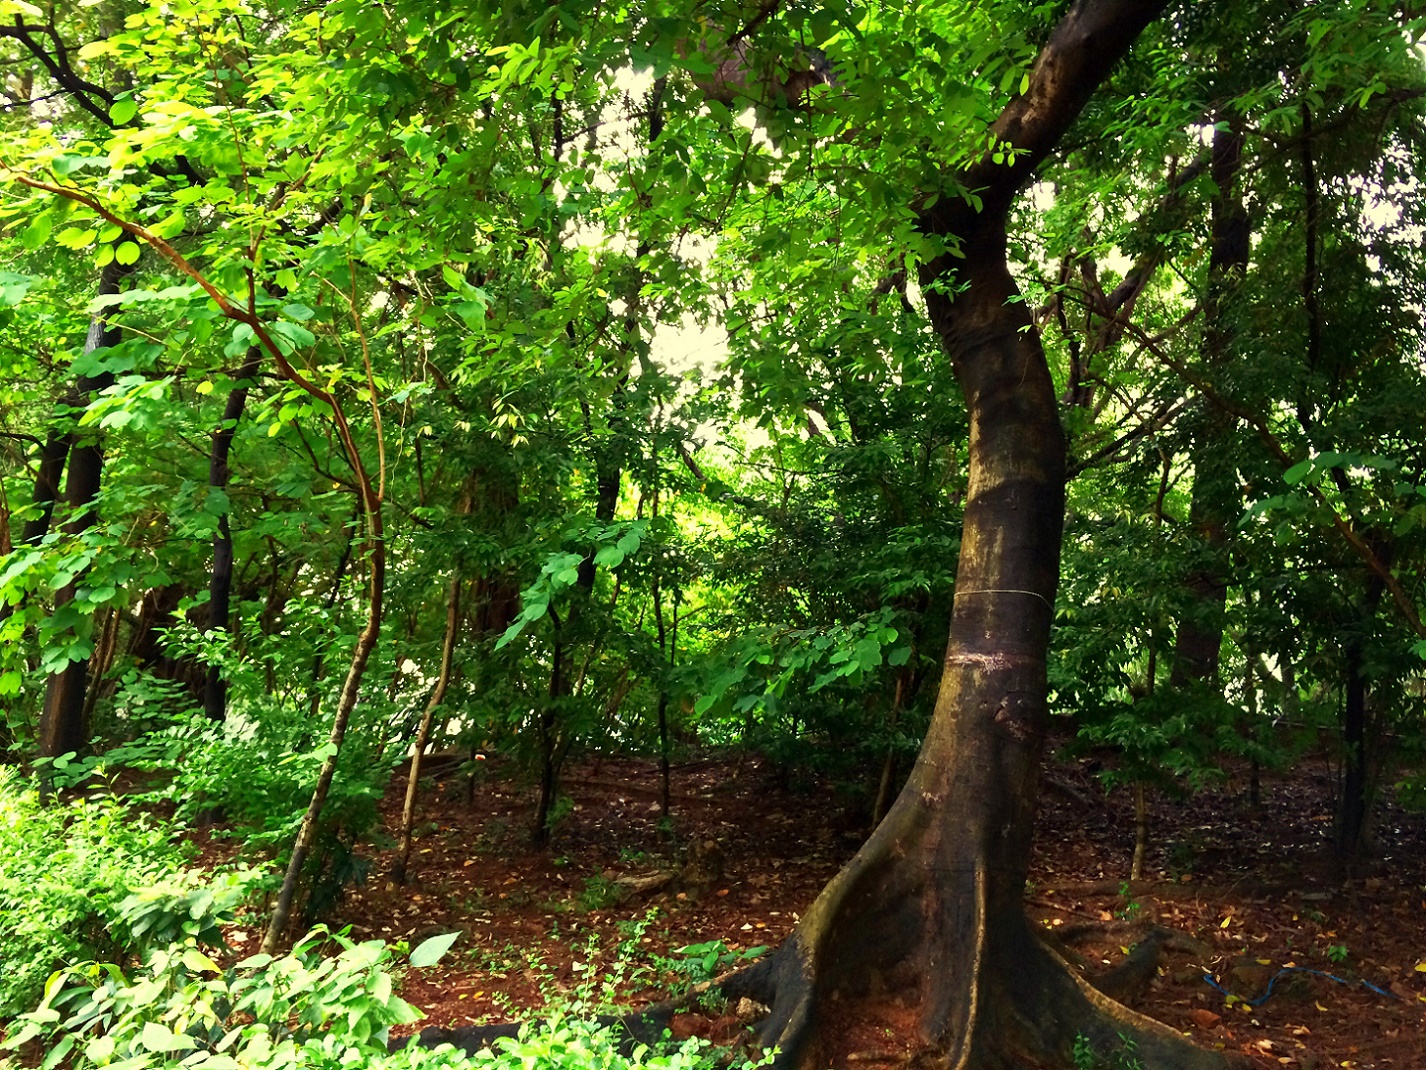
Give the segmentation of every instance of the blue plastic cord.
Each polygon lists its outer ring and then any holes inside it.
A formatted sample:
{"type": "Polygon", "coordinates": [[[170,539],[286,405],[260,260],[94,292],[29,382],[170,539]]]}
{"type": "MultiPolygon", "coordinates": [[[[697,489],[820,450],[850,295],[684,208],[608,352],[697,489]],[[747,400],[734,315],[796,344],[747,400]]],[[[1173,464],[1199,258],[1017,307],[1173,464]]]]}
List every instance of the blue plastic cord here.
{"type": "MultiPolygon", "coordinates": [[[[1285,974],[1299,972],[1325,978],[1340,984],[1350,986],[1359,985],[1375,993],[1393,999],[1400,999],[1398,995],[1365,981],[1353,982],[1329,973],[1304,967],[1283,967],[1271,978],[1263,995],[1256,999],[1250,1000],[1240,997],[1235,997],[1248,1006],[1256,1007],[1266,1002],[1272,995],[1277,980],[1285,974]]],[[[1234,996],[1228,990],[1219,985],[1210,974],[1205,974],[1203,980],[1212,987],[1227,996],[1234,996]]]]}

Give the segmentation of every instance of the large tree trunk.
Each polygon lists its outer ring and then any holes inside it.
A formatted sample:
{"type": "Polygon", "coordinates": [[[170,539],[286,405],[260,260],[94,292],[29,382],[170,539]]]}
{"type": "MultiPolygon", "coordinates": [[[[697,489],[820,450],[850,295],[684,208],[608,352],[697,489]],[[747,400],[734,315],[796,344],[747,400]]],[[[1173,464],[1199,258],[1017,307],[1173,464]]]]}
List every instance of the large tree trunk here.
{"type": "MultiPolygon", "coordinates": [[[[85,721],[85,699],[89,673],[89,658],[71,660],[65,668],[49,677],[39,725],[38,752],[40,756],[53,757],[81,750],[87,741],[87,727],[85,721]]],[[[95,522],[94,504],[99,494],[103,462],[102,449],[96,432],[86,434],[77,432],[70,453],[65,495],[72,512],[65,531],[72,536],[80,535],[95,522]]],[[[111,325],[103,313],[92,318],[84,349],[88,353],[117,345],[121,338],[120,328],[111,325]]],[[[103,269],[98,294],[102,296],[118,294],[120,280],[130,270],[114,261],[103,269]]],[[[110,373],[94,377],[82,377],[78,385],[79,399],[87,399],[91,393],[105,389],[114,380],[110,373]]],[[[55,594],[54,604],[56,609],[73,601],[82,576],[77,576],[55,594]]]]}
{"type": "Polygon", "coordinates": [[[1056,28],[1032,70],[1030,90],[1003,111],[994,131],[1022,151],[1009,166],[984,161],[956,178],[983,198],[980,214],[955,200],[922,214],[923,227],[957,241],[963,258],[944,257],[921,270],[932,321],[949,355],[970,414],[970,473],[949,647],[934,715],[914,770],[886,818],[851,862],[824,890],[775,957],[729,986],[730,995],[745,991],[772,1005],[761,1040],[780,1049],[783,1067],[837,1066],[860,1023],[907,1023],[897,1038],[955,1070],[1071,1064],[1079,1037],[1107,1057],[1133,1042],[1135,1058],[1155,1069],[1222,1067],[1223,1056],[1194,1049],[1177,1033],[1116,1004],[1081,977],[1036,936],[1022,908],[1047,718],[1046,659],[1056,591],[1063,516],[1065,450],[1053,384],[1037,334],[1006,265],[1006,221],[1013,198],[1161,5],[1130,0],[1080,0],[1056,28]]]}

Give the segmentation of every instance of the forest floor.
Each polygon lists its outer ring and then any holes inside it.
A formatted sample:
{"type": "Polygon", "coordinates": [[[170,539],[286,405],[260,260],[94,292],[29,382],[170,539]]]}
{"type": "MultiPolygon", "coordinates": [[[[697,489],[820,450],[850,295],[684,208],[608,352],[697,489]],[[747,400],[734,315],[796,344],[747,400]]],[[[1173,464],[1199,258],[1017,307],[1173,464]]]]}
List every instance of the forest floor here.
{"type": "MultiPolygon", "coordinates": [[[[629,759],[588,760],[567,767],[563,787],[574,803],[545,849],[529,845],[532,789],[487,762],[471,797],[467,777],[453,770],[437,776],[420,801],[410,877],[405,887],[389,881],[393,850],[370,848],[371,874],[327,919],[360,939],[417,942],[458,928],[464,934],[437,967],[408,974],[402,994],[428,1016],[420,1025],[456,1026],[524,1018],[551,1000],[567,1000],[623,962],[620,999],[632,1006],[663,999],[696,957],[676,949],[719,940],[733,956],[781,942],[823,885],[857,849],[867,825],[830,786],[787,787],[762,759],[751,756],[684,762],[672,769],[672,823],[659,823],[657,762],[629,759]]],[[[1151,795],[1153,838],[1144,880],[1128,886],[1134,822],[1131,792],[1106,793],[1081,765],[1058,763],[1049,768],[1026,904],[1033,918],[1059,933],[1090,965],[1113,965],[1151,923],[1185,934],[1165,950],[1157,977],[1135,1006],[1207,1046],[1250,1055],[1257,1065],[1305,1070],[1426,1067],[1426,816],[1385,804],[1375,824],[1374,858],[1348,881],[1333,877],[1324,857],[1331,830],[1331,779],[1328,771],[1265,779],[1259,807],[1248,806],[1244,784],[1230,782],[1182,801],[1151,795]],[[1320,971],[1283,973],[1260,1004],[1274,975],[1290,965],[1320,971]],[[1230,1000],[1204,980],[1205,973],[1236,998],[1230,1000]]],[[[674,1019],[675,1033],[732,1042],[747,1030],[733,1015],[695,1010],[674,1019]]],[[[382,806],[389,833],[397,829],[406,780],[397,776],[382,806]]],[[[895,1065],[896,1052],[856,1051],[857,1065],[895,1065]]],[[[236,932],[240,947],[254,947],[258,933],[236,932]]]]}

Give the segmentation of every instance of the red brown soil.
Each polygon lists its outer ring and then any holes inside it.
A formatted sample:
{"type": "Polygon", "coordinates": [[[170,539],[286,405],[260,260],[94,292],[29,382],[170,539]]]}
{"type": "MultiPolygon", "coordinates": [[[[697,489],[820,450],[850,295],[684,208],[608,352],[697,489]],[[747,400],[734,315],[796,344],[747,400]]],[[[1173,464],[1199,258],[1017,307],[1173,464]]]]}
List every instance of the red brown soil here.
{"type": "MultiPolygon", "coordinates": [[[[354,937],[409,941],[457,929],[464,934],[439,966],[407,974],[402,994],[427,1014],[426,1024],[449,1027],[526,1017],[551,998],[569,997],[587,977],[604,975],[631,923],[650,916],[620,995],[631,1006],[665,997],[672,977],[657,960],[688,944],[721,939],[734,951],[778,943],[864,836],[867,827],[831,787],[789,792],[759,758],[690,762],[674,768],[672,832],[659,829],[657,763],[631,759],[590,760],[568,768],[563,788],[575,802],[545,850],[529,846],[532,790],[489,762],[469,805],[463,776],[447,773],[421,799],[409,883],[389,883],[391,850],[370,849],[373,877],[348,894],[330,923],[351,926],[354,937]],[[691,854],[703,878],[611,904],[606,894],[616,878],[682,870],[691,854]]],[[[1343,881],[1323,861],[1331,826],[1330,778],[1303,773],[1265,783],[1261,805],[1251,809],[1233,783],[1183,801],[1154,798],[1148,879],[1124,889],[1132,848],[1132,803],[1127,791],[1108,795],[1076,764],[1050,769],[1027,904],[1037,922],[1075,937],[1071,944],[1090,964],[1115,964],[1149,922],[1191,937],[1169,947],[1139,1009],[1211,1047],[1249,1055],[1258,1066],[1306,1070],[1426,1067],[1426,880],[1426,816],[1385,804],[1377,818],[1373,860],[1343,881]],[[1202,980],[1206,972],[1236,996],[1257,998],[1274,972],[1290,964],[1334,974],[1349,984],[1297,972],[1280,978],[1270,999],[1256,1007],[1226,998],[1202,980]],[[1363,980],[1393,994],[1387,998],[1360,985],[1363,980]]],[[[890,1004],[867,1009],[846,1047],[845,1065],[894,1065],[904,1059],[913,1022],[909,1010],[890,1004]]],[[[675,1019],[675,1032],[733,1042],[747,1030],[729,1011],[716,1016],[696,1009],[675,1019]]],[[[394,837],[406,782],[397,776],[383,806],[388,832],[394,837]]]]}

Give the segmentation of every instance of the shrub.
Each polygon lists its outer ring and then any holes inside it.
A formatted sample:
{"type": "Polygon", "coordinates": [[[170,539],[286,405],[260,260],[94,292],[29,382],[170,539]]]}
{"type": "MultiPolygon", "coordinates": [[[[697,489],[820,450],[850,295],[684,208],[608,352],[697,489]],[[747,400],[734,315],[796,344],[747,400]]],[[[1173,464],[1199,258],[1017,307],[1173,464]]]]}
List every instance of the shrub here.
{"type": "MultiPolygon", "coordinates": [[[[170,723],[106,754],[107,762],[159,775],[159,785],[142,797],[147,802],[171,804],[179,821],[195,822],[205,815],[220,814],[226,828],[222,833],[242,840],[245,852],[281,862],[290,850],[330,744],[313,739],[314,725],[306,711],[278,704],[262,710],[230,715],[226,724],[213,724],[198,711],[175,716],[170,723]]],[[[346,886],[363,881],[368,864],[354,850],[380,826],[378,804],[389,779],[391,762],[376,759],[377,735],[353,732],[346,742],[341,763],[322,812],[316,843],[306,875],[308,894],[306,914],[310,922],[330,907],[346,886]]]]}
{"type": "MultiPolygon", "coordinates": [[[[145,941],[132,928],[144,912],[127,919],[124,911],[138,909],[129,899],[141,889],[167,881],[170,893],[185,897],[192,888],[178,883],[190,850],[176,842],[172,825],[133,811],[110,794],[92,794],[64,803],[43,804],[37,791],[9,767],[0,767],[0,943],[5,965],[0,971],[0,1018],[8,1018],[34,1004],[47,977],[62,963],[98,958],[123,961],[145,941]]],[[[155,892],[148,913],[151,925],[162,910],[162,897],[155,892]]]]}

